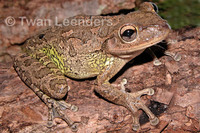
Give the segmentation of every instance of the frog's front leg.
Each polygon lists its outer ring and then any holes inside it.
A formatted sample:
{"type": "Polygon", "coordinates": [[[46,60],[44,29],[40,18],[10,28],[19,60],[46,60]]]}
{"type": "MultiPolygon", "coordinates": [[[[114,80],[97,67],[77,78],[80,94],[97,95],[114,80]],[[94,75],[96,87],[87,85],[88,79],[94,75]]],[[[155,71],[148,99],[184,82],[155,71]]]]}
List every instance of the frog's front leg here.
{"type": "Polygon", "coordinates": [[[126,63],[127,62],[119,59],[116,59],[113,63],[112,65],[107,67],[104,72],[97,77],[98,87],[94,89],[101,95],[105,98],[112,102],[116,104],[121,105],[125,107],[131,111],[133,118],[133,130],[137,130],[140,128],[139,119],[139,114],[138,110],[141,109],[147,114],[150,120],[150,123],[153,125],[157,125],[159,121],[159,120],[148,108],[140,99],[140,96],[145,94],[149,95],[153,95],[154,94],[154,90],[152,89],[146,89],[133,93],[129,93],[121,91],[123,90],[116,89],[113,85],[109,83],[109,81],[126,63]]]}
{"type": "Polygon", "coordinates": [[[37,60],[26,54],[20,54],[15,58],[14,63],[14,67],[21,78],[38,96],[42,99],[47,106],[49,110],[48,122],[48,126],[52,126],[52,120],[56,117],[58,117],[62,119],[70,126],[73,131],[77,130],[77,126],[76,123],[71,120],[64,114],[62,110],[65,109],[70,109],[77,112],[78,108],[76,106],[69,104],[62,100],[61,100],[66,94],[68,90],[68,86],[67,83],[66,78],[51,60],[49,60],[47,56],[43,55],[41,55],[41,61],[37,60]]]}

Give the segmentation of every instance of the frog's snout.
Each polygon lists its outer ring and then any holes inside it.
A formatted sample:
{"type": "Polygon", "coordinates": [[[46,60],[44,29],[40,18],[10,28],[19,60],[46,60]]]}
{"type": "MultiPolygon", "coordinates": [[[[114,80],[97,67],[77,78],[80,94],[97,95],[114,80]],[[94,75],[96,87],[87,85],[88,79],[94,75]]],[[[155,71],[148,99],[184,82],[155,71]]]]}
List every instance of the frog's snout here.
{"type": "Polygon", "coordinates": [[[171,27],[168,23],[165,23],[162,27],[162,29],[164,29],[165,34],[168,35],[169,31],[170,33],[171,27]]]}
{"type": "Polygon", "coordinates": [[[160,31],[161,31],[165,34],[168,34],[170,32],[171,28],[171,27],[167,22],[165,19],[163,23],[163,21],[158,25],[156,26],[158,26],[160,31]]]}
{"type": "Polygon", "coordinates": [[[168,24],[167,20],[165,20],[161,19],[164,21],[160,21],[160,24],[163,28],[171,30],[171,26],[168,24]]]}

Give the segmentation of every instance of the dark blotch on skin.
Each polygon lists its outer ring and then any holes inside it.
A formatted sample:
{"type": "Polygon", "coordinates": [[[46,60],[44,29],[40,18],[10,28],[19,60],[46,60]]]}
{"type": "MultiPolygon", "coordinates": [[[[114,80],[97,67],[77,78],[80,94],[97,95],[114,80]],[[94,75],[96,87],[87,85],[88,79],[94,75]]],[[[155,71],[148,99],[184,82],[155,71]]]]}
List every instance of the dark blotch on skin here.
{"type": "Polygon", "coordinates": [[[25,54],[21,55],[20,58],[30,57],[28,56],[30,55],[25,54]]]}
{"type": "Polygon", "coordinates": [[[49,74],[53,73],[52,72],[49,68],[45,67],[43,68],[40,69],[40,71],[39,69],[35,75],[35,77],[40,79],[48,75],[49,74]]]}
{"type": "MultiPolygon", "coordinates": [[[[49,82],[50,88],[51,89],[55,91],[55,93],[64,94],[65,95],[68,89],[67,87],[68,87],[66,79],[53,78],[53,80],[52,78],[49,82]],[[63,88],[60,87],[63,86],[63,88]],[[61,90],[62,88],[62,92],[61,90]]],[[[57,95],[58,97],[60,96],[58,95],[57,95]]]]}
{"type": "Polygon", "coordinates": [[[60,71],[58,71],[57,70],[56,75],[62,75],[64,74],[60,71]]]}
{"type": "Polygon", "coordinates": [[[54,63],[50,62],[46,65],[48,68],[57,68],[57,67],[54,63]]]}
{"type": "Polygon", "coordinates": [[[37,62],[37,60],[33,59],[28,59],[24,61],[26,67],[30,66],[35,62],[37,62]]]}

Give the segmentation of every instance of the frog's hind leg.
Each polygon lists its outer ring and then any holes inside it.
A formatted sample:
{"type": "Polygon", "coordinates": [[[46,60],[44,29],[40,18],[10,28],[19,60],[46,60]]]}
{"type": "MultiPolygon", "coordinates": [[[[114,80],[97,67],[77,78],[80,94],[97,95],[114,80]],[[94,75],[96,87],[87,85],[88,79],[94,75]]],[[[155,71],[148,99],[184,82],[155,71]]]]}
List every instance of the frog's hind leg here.
{"type": "Polygon", "coordinates": [[[53,119],[56,117],[63,119],[67,124],[71,127],[72,131],[77,131],[77,124],[64,114],[62,110],[65,109],[69,109],[73,111],[77,111],[78,109],[78,107],[65,102],[66,101],[61,100],[59,101],[52,98],[51,98],[45,94],[36,87],[33,86],[32,90],[43,100],[48,107],[49,112],[48,117],[48,121],[47,125],[48,127],[52,127],[53,125],[53,119]]]}
{"type": "MultiPolygon", "coordinates": [[[[48,125],[52,125],[52,120],[56,117],[58,117],[62,119],[70,126],[73,131],[77,131],[77,127],[76,123],[71,120],[64,114],[62,110],[65,109],[70,109],[77,112],[78,108],[76,106],[69,104],[64,101],[58,99],[62,99],[65,96],[68,91],[68,87],[67,83],[66,78],[55,65],[51,60],[45,65],[39,61],[26,54],[19,54],[14,60],[14,67],[18,74],[21,78],[44,102],[48,107],[49,110],[48,125]]],[[[47,63],[48,59],[46,59],[47,63]]]]}

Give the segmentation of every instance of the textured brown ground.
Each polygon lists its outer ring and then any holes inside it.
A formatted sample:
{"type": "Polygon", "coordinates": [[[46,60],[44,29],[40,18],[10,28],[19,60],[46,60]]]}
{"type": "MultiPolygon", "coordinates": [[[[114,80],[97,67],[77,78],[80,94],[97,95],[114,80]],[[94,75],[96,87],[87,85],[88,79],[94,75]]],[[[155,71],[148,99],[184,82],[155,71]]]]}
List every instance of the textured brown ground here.
{"type": "MultiPolygon", "coordinates": [[[[143,95],[143,99],[146,103],[160,119],[160,124],[155,127],[150,126],[145,115],[141,114],[140,122],[143,123],[142,128],[140,132],[152,132],[159,133],[160,131],[167,132],[196,132],[200,131],[200,40],[200,28],[194,28],[192,29],[185,29],[172,32],[167,39],[168,45],[168,51],[180,54],[183,58],[178,62],[167,56],[161,56],[160,60],[163,64],[159,66],[154,66],[152,60],[148,54],[143,54],[136,58],[134,62],[129,63],[118,76],[114,83],[119,84],[124,77],[128,80],[126,87],[127,91],[134,92],[151,86],[156,92],[152,97],[143,95]]],[[[0,80],[0,132],[71,132],[66,123],[59,119],[54,120],[55,126],[50,129],[46,127],[47,113],[47,108],[44,104],[20,79],[17,75],[12,66],[12,62],[11,57],[20,51],[20,47],[14,43],[21,43],[33,34],[37,30],[42,28],[24,26],[23,28],[16,25],[12,27],[8,27],[1,23],[0,26],[0,80]]],[[[66,111],[70,118],[76,121],[80,122],[78,132],[83,133],[92,133],[119,132],[132,133],[131,124],[132,122],[130,112],[124,108],[113,104],[103,99],[93,92],[94,80],[77,81],[69,80],[69,84],[71,88],[66,99],[69,102],[78,106],[80,111],[74,112],[66,111]]],[[[53,16],[56,9],[60,14],[60,18],[82,13],[95,14],[97,9],[100,9],[100,5],[105,4],[110,5],[102,11],[109,12],[117,10],[124,8],[131,8],[130,4],[131,0],[125,2],[124,7],[114,7],[114,4],[119,4],[120,2],[112,4],[106,1],[98,1],[97,6],[92,7],[93,10],[84,10],[87,6],[80,8],[85,3],[89,3],[94,6],[94,0],[88,0],[84,2],[70,1],[64,1],[60,0],[56,3],[42,2],[39,5],[32,1],[34,4],[26,3],[21,0],[14,4],[7,2],[0,2],[1,14],[5,14],[1,19],[9,15],[18,16],[29,14],[33,17],[38,15],[53,16]],[[61,3],[66,3],[70,9],[70,4],[75,4],[79,10],[69,9],[72,12],[67,12],[65,6],[58,6],[61,3]],[[14,6],[15,13],[11,12],[11,6],[14,6]],[[8,11],[3,13],[2,11],[8,11]]],[[[157,53],[163,53],[160,49],[157,53]]],[[[132,2],[133,8],[134,3],[132,2]]]]}

